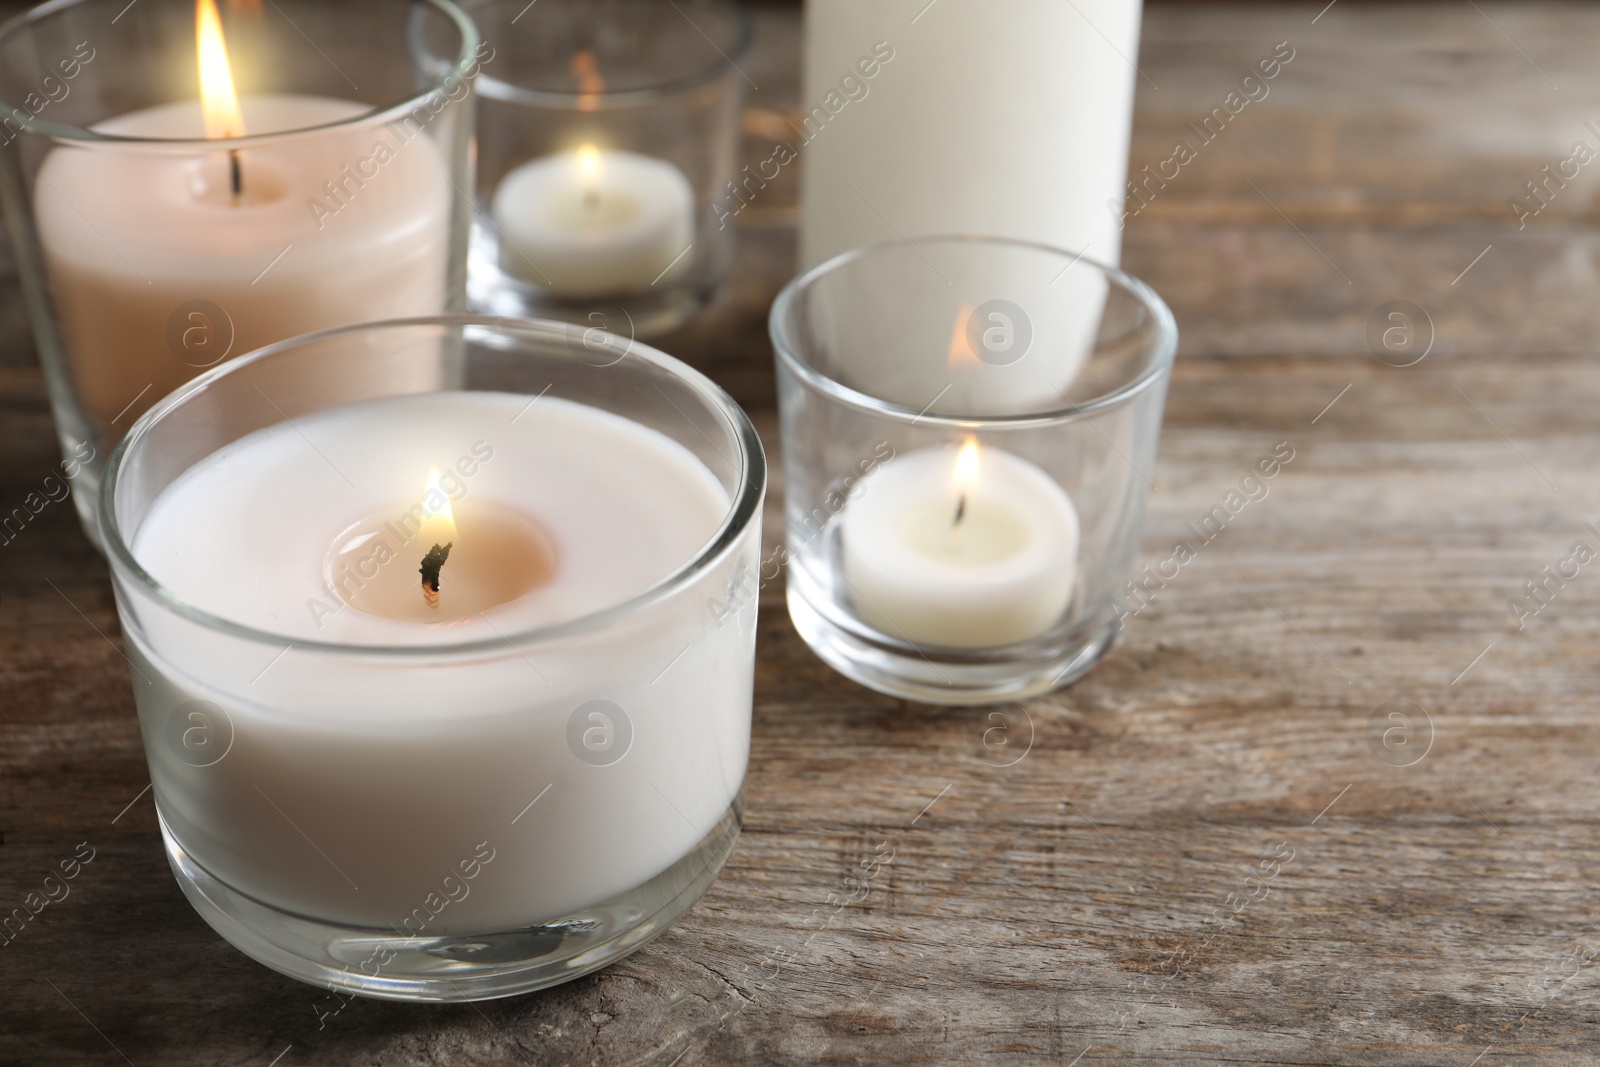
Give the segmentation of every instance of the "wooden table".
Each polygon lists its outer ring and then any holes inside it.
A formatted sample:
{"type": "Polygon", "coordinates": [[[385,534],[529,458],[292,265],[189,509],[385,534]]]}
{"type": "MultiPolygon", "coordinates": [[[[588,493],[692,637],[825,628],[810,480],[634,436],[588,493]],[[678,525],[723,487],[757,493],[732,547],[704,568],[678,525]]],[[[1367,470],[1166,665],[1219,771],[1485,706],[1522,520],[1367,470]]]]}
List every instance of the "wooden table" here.
{"type": "MultiPolygon", "coordinates": [[[[1600,920],[1595,789],[1600,566],[1585,567],[1518,624],[1509,603],[1582,542],[1600,551],[1600,371],[1587,356],[1600,283],[1591,165],[1521,229],[1508,201],[1581,140],[1598,149],[1600,9],[1551,3],[1313,3],[1151,6],[1146,19],[1133,169],[1155,164],[1279,40],[1296,50],[1291,64],[1128,225],[1125,264],[1168,298],[1184,332],[1143,544],[1153,563],[1281,441],[1295,458],[1135,619],[1107,662],[1066,692],[1003,709],[939,709],[882,698],[826,670],[793,633],[778,584],[763,593],[748,822],[732,862],[706,898],[668,934],[615,967],[548,993],[472,1006],[408,1006],[356,1000],[318,1027],[319,993],[259,967],[214,936],[182,899],[163,859],[106,570],[59,503],[0,551],[0,910],[10,910],[83,841],[95,858],[0,956],[0,1061],[9,1064],[674,1064],[859,1062],[1500,1064],[1594,1062],[1600,920]],[[1412,300],[1431,319],[1432,351],[1417,365],[1368,347],[1369,318],[1389,300],[1412,300]],[[893,851],[864,900],[837,905],[860,860],[893,851]]],[[[794,178],[788,173],[743,215],[742,263],[720,307],[663,347],[708,369],[754,412],[770,448],[776,441],[765,311],[793,260],[794,178]]],[[[18,504],[56,466],[55,441],[11,266],[0,292],[0,511],[18,504]]],[[[760,7],[746,152],[763,159],[798,99],[796,10],[760,7]]],[[[766,540],[778,540],[781,485],[772,487],[766,540]]]]}

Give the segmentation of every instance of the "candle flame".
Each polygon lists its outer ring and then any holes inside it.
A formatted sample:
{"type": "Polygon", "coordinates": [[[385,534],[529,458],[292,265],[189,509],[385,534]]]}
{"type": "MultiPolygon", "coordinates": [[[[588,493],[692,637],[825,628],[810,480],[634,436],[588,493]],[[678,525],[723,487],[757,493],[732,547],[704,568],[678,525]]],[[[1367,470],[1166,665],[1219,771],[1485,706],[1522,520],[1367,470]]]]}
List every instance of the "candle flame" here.
{"type": "Polygon", "coordinates": [[[974,310],[973,305],[963,302],[959,307],[952,329],[947,354],[947,366],[953,370],[962,366],[971,367],[981,366],[979,357],[973,352],[967,336],[967,324],[974,310]]]}
{"type": "Polygon", "coordinates": [[[577,163],[579,174],[585,185],[592,186],[598,183],[601,172],[601,155],[597,147],[591,144],[585,144],[577,150],[577,163]]]}
{"type": "Polygon", "coordinates": [[[457,532],[449,495],[442,487],[440,474],[437,468],[431,468],[427,480],[423,501],[426,517],[421,532],[425,540],[442,544],[456,539],[457,532]],[[433,506],[436,501],[441,502],[437,508],[433,506]]]}
{"type": "Polygon", "coordinates": [[[954,466],[952,476],[952,485],[957,495],[963,498],[975,492],[978,486],[980,471],[979,448],[976,437],[968,437],[959,451],[954,466]]]}
{"type": "Polygon", "coordinates": [[[228,58],[220,17],[214,0],[197,0],[196,17],[196,34],[200,90],[206,137],[210,139],[241,137],[246,132],[228,58]]]}
{"type": "Polygon", "coordinates": [[[579,96],[577,106],[580,111],[593,111],[599,108],[599,96],[605,91],[605,82],[599,71],[598,63],[594,51],[589,48],[582,48],[575,54],[570,65],[570,72],[578,84],[579,96]]]}

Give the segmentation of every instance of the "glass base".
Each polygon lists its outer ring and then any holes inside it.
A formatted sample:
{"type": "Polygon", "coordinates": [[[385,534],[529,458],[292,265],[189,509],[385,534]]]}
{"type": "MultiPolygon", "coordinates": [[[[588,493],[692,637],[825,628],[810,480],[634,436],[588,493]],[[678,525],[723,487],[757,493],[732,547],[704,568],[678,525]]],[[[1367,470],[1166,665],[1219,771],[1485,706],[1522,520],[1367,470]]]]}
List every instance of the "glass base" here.
{"type": "Polygon", "coordinates": [[[1023,700],[1070,684],[1090,671],[1112,647],[1118,627],[1115,619],[1042,653],[1026,657],[995,658],[981,654],[964,654],[950,650],[911,651],[909,646],[870,640],[844,628],[811,605],[797,587],[792,574],[787,596],[789,614],[798,632],[813,651],[831,667],[857,683],[890,696],[940,705],[975,705],[1023,700]]]}
{"type": "Polygon", "coordinates": [[[231,888],[199,865],[174,838],[164,819],[161,824],[169,862],[186,897],[208,924],[236,948],[267,967],[310,984],[374,998],[405,1001],[463,1002],[507,997],[558,985],[612,964],[643,946],[688,911],[715,879],[734,848],[742,822],[742,793],[715,827],[679,862],[633,890],[577,912],[524,928],[447,937],[397,936],[393,930],[331,924],[282,911],[231,888]]]}

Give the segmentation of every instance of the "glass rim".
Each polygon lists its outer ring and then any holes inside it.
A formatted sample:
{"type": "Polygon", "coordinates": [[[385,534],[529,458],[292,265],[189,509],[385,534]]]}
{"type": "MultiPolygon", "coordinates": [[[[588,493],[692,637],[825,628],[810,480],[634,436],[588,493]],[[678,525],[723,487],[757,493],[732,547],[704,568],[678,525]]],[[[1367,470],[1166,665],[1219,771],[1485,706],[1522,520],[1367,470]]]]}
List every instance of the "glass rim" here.
{"type": "Polygon", "coordinates": [[[769,313],[769,336],[779,362],[805,384],[837,402],[873,414],[902,422],[968,428],[976,424],[1021,428],[1077,421],[1124,405],[1170,374],[1177,350],[1178,329],[1170,308],[1148,284],[1116,267],[1056,246],[1022,239],[995,236],[948,234],[914,238],[891,238],[846,251],[819,264],[791,279],[778,294],[769,313]],[[1138,375],[1108,391],[1083,402],[1040,412],[1001,414],[972,413],[942,414],[920,411],[847,386],[802,357],[791,333],[791,311],[800,294],[825,276],[851,264],[903,245],[916,250],[928,245],[993,245],[1049,253],[1069,261],[1065,270],[1081,266],[1094,270],[1135,297],[1151,316],[1155,328],[1153,357],[1138,375]]]}
{"type": "MultiPolygon", "coordinates": [[[[0,114],[28,113],[22,127],[28,132],[62,141],[90,144],[175,148],[216,151],[219,144],[244,149],[299,137],[389,121],[411,112],[414,107],[441,91],[452,76],[466,81],[465,72],[482,42],[475,23],[451,0],[400,0],[400,2],[426,4],[446,16],[462,34],[462,45],[456,59],[444,73],[425,88],[395,103],[379,106],[344,119],[261,134],[227,138],[176,138],[138,137],[110,134],[38,117],[0,95],[0,114]]],[[[67,8],[80,5],[87,0],[49,0],[0,24],[0,44],[24,29],[67,8]]]]}
{"type": "MultiPolygon", "coordinates": [[[[688,72],[620,90],[603,89],[593,93],[563,90],[525,88],[486,73],[479,78],[479,91],[486,97],[502,102],[564,110],[576,110],[578,100],[595,101],[594,110],[601,111],[641,106],[674,94],[692,90],[715,81],[730,71],[738,72],[737,62],[746,56],[753,43],[754,31],[749,15],[742,6],[730,0],[702,0],[706,5],[717,8],[730,17],[736,33],[731,50],[726,52],[707,37],[720,58],[688,72]]],[[[463,5],[469,16],[473,9],[511,0],[465,0],[463,5]]],[[[574,0],[579,8],[586,7],[582,0],[574,0]]],[[[698,27],[684,14],[685,19],[698,31],[698,27]]]]}
{"type": "MultiPolygon", "coordinates": [[[[469,657],[551,642],[598,630],[672,598],[734,550],[738,541],[761,516],[768,472],[764,450],[752,421],[732,397],[702,373],[658,349],[607,332],[554,321],[464,314],[415,317],[360,323],[296,336],[219,364],[174,390],[142,415],[112,451],[100,487],[99,528],[114,575],[130,582],[164,609],[204,627],[259,644],[284,645],[319,654],[405,659],[469,657]],[[115,505],[126,456],[166,416],[219,379],[289,351],[342,336],[421,327],[454,331],[463,336],[474,326],[506,334],[540,334],[554,340],[621,347],[625,357],[634,354],[692,388],[711,411],[723,417],[737,448],[736,486],[718,530],[683,563],[643,591],[619,603],[568,620],[474,640],[412,644],[371,644],[319,641],[250,626],[199,607],[182,598],[152,576],[138,560],[123,535],[115,505]]],[[[419,395],[481,390],[441,389],[419,395]]]]}

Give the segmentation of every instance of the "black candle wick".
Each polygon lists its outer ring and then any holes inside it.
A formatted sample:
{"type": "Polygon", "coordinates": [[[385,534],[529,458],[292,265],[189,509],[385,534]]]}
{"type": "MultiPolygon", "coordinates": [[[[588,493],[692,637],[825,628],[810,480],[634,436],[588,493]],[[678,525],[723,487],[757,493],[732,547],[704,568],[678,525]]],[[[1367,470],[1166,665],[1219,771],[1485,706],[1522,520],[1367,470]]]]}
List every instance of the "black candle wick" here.
{"type": "Polygon", "coordinates": [[[230,149],[228,153],[230,172],[230,182],[233,199],[238,200],[242,195],[242,170],[238,150],[230,149]]]}
{"type": "Polygon", "coordinates": [[[958,504],[953,521],[952,526],[957,526],[962,522],[967,508],[967,498],[965,494],[961,494],[958,498],[958,504]]]}
{"type": "Polygon", "coordinates": [[[429,593],[436,594],[440,591],[441,571],[453,546],[453,542],[442,545],[435,543],[422,559],[419,571],[425,595],[429,593]]]}

